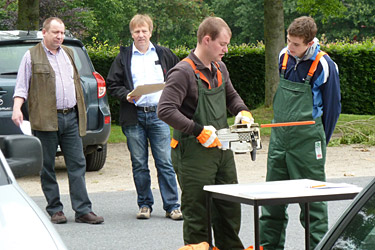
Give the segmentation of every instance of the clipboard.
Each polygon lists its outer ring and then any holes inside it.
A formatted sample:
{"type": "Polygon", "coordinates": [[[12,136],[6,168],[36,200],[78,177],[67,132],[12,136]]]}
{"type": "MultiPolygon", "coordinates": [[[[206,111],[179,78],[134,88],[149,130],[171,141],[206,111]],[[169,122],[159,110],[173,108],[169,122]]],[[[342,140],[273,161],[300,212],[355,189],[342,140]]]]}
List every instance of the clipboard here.
{"type": "Polygon", "coordinates": [[[165,83],[159,83],[157,84],[149,84],[139,85],[132,91],[127,95],[129,96],[139,96],[154,93],[164,89],[165,85],[165,83]]]}

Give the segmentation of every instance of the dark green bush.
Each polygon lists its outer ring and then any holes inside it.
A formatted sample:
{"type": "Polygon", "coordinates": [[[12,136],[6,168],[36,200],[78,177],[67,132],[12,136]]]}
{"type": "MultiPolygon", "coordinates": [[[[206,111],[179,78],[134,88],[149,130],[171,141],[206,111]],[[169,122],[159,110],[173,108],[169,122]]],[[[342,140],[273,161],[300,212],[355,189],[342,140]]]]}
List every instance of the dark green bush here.
{"type": "Polygon", "coordinates": [[[375,115],[375,109],[375,48],[374,41],[368,40],[362,43],[348,44],[343,43],[327,44],[321,48],[326,51],[339,67],[341,89],[342,103],[342,112],[349,114],[368,114],[375,115]]]}
{"type": "MultiPolygon", "coordinates": [[[[368,40],[362,43],[335,43],[322,45],[322,50],[326,51],[339,67],[342,99],[342,112],[349,114],[366,114],[375,115],[375,46],[373,41],[368,40]]],[[[230,77],[233,84],[238,92],[250,109],[254,109],[259,106],[264,102],[264,95],[265,89],[264,84],[265,72],[264,45],[260,43],[257,45],[250,45],[230,46],[228,54],[223,59],[230,73],[230,77]]],[[[119,47],[96,43],[94,47],[88,47],[87,49],[96,70],[106,79],[110,67],[113,61],[119,52],[119,47]]],[[[109,98],[112,116],[114,122],[118,119],[119,103],[111,97],[109,98]]],[[[190,51],[188,48],[180,47],[173,50],[180,59],[186,57],[190,51]]]]}
{"type": "Polygon", "coordinates": [[[257,46],[247,46],[249,45],[233,46],[230,47],[228,53],[223,59],[230,73],[230,78],[235,88],[250,109],[254,109],[264,102],[265,94],[265,90],[264,77],[265,67],[264,46],[260,44],[257,46]]]}

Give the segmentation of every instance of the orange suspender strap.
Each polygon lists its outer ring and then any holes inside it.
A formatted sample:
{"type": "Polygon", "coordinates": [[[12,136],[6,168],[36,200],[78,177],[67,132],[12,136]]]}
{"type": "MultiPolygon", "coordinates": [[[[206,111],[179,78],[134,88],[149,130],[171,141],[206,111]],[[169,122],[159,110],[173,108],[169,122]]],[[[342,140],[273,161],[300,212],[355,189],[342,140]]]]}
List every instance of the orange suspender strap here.
{"type": "Polygon", "coordinates": [[[287,65],[288,58],[289,56],[287,52],[284,54],[284,56],[282,64],[282,68],[283,72],[281,73],[284,73],[286,69],[287,65]]]}
{"type": "MultiPolygon", "coordinates": [[[[197,70],[196,66],[193,61],[189,58],[185,58],[181,61],[184,61],[188,62],[193,69],[196,75],[203,80],[208,84],[208,88],[211,89],[211,87],[210,83],[206,77],[205,77],[203,73],[202,73],[198,70],[197,70]]],[[[219,87],[222,83],[222,75],[220,70],[219,67],[218,63],[215,62],[215,64],[218,70],[217,69],[218,85],[219,87]]]]}
{"type": "MultiPolygon", "coordinates": [[[[320,51],[316,56],[316,57],[309,70],[308,75],[306,78],[307,81],[311,81],[310,80],[315,72],[318,64],[322,56],[326,55],[327,53],[323,51],[320,51]]],[[[289,56],[287,52],[286,52],[283,59],[282,65],[282,69],[281,73],[284,74],[286,69],[288,58],[289,56]]]]}
{"type": "Polygon", "coordinates": [[[322,56],[326,55],[328,53],[321,51],[316,55],[316,57],[310,68],[310,69],[308,73],[308,80],[310,80],[317,68],[317,66],[322,56]]]}
{"type": "Polygon", "coordinates": [[[219,64],[216,62],[214,62],[216,66],[217,70],[218,85],[218,87],[221,86],[222,82],[222,75],[219,64]]]}

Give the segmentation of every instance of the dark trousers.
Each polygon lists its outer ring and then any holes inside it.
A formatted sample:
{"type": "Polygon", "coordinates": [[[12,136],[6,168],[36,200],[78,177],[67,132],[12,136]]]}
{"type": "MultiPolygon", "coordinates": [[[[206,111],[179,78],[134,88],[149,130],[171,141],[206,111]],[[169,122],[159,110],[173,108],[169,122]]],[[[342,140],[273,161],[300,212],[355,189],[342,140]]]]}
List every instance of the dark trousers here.
{"type": "Polygon", "coordinates": [[[70,195],[72,207],[76,214],[75,213],[76,218],[87,213],[91,212],[91,202],[89,199],[86,187],[85,179],[86,163],[83,151],[82,140],[79,135],[77,115],[75,110],[67,114],[58,113],[58,131],[49,132],[41,131],[34,131],[35,136],[39,138],[41,142],[43,151],[43,167],[40,174],[41,178],[42,189],[48,203],[46,209],[51,216],[55,213],[63,210],[63,205],[60,200],[59,186],[56,179],[55,168],[55,158],[58,145],[60,145],[62,152],[63,152],[68,174],[70,195]]]}
{"type": "MultiPolygon", "coordinates": [[[[172,150],[172,162],[178,177],[179,183],[182,191],[181,202],[181,207],[184,219],[183,228],[184,244],[195,244],[208,240],[206,199],[206,194],[203,189],[204,185],[225,184],[234,184],[238,183],[237,176],[233,154],[230,150],[224,151],[217,148],[204,148],[201,144],[197,143],[195,138],[188,138],[190,139],[180,141],[177,147],[172,150]]],[[[212,225],[214,233],[215,245],[221,250],[239,250],[244,248],[238,235],[240,230],[241,218],[241,208],[240,204],[226,201],[213,199],[212,208],[212,225]]]]}

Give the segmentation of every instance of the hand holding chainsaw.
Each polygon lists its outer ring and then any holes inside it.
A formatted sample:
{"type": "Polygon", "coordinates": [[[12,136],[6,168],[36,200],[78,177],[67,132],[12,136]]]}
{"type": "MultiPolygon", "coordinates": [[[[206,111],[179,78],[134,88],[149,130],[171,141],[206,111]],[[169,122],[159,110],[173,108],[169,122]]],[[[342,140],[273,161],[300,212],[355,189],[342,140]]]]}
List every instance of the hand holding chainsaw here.
{"type": "Polygon", "coordinates": [[[252,115],[249,111],[243,110],[244,111],[240,111],[235,118],[235,120],[234,124],[250,124],[250,125],[254,123],[254,119],[252,115]]]}
{"type": "Polygon", "coordinates": [[[216,129],[212,126],[210,125],[208,126],[204,126],[203,130],[202,131],[197,138],[200,143],[205,147],[207,148],[216,147],[220,147],[222,146],[218,138],[216,133],[216,129]]]}

